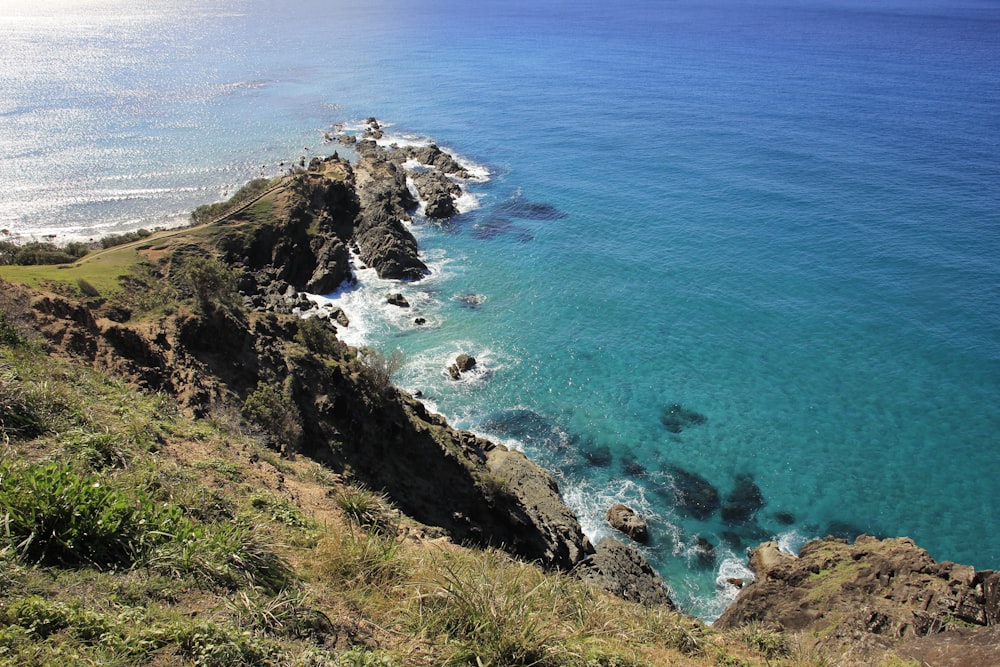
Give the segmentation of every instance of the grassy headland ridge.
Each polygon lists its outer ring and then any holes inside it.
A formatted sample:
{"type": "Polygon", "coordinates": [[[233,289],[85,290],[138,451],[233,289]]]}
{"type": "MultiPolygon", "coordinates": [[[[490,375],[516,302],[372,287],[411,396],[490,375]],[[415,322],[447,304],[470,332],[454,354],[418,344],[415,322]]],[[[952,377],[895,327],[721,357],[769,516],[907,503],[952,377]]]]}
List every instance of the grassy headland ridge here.
{"type": "MultiPolygon", "coordinates": [[[[362,141],[357,164],[330,157],[202,215],[196,226],[157,233],[93,253],[63,266],[2,267],[0,331],[0,665],[209,665],[905,665],[893,650],[921,633],[894,625],[892,638],[875,627],[859,629],[886,641],[862,642],[828,619],[820,638],[808,622],[784,628],[752,607],[725,630],[708,627],[647,592],[661,585],[654,575],[609,559],[607,545],[590,546],[549,475],[517,453],[455,428],[389,383],[393,362],[377,351],[351,349],[337,338],[336,315],[303,319],[292,310],[304,304],[301,291],[328,291],[350,276],[348,247],[383,276],[418,278],[423,270],[412,237],[399,222],[413,204],[401,165],[413,156],[362,141]]],[[[973,593],[928,608],[924,636],[944,630],[988,631],[997,624],[995,579],[963,569],[955,585],[979,586],[979,612],[973,613],[973,593]]],[[[869,564],[859,555],[849,576],[829,553],[829,586],[804,591],[816,611],[816,590],[834,599],[869,564]]],[[[447,163],[430,153],[424,164],[447,163]]],[[[763,568],[762,581],[781,571],[763,568]]]]}

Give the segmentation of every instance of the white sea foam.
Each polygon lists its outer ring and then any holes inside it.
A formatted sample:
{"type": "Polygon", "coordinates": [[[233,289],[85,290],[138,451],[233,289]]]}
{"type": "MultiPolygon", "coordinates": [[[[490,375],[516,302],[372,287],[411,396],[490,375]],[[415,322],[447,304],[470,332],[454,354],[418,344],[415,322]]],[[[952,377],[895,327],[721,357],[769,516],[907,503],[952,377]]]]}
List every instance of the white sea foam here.
{"type": "Polygon", "coordinates": [[[806,535],[795,529],[779,534],[776,539],[780,550],[790,554],[797,555],[801,548],[810,538],[806,535]]]}
{"type": "Polygon", "coordinates": [[[647,498],[645,488],[629,479],[612,479],[598,485],[592,480],[579,480],[565,486],[562,490],[565,502],[576,514],[584,532],[595,543],[603,537],[610,535],[616,535],[608,525],[605,517],[608,508],[617,503],[625,504],[633,509],[650,523],[657,526],[657,530],[677,536],[676,528],[668,518],[658,513],[653,502],[647,498]]]}
{"type": "Polygon", "coordinates": [[[349,258],[354,281],[340,286],[337,291],[326,295],[306,294],[319,308],[305,312],[304,316],[327,316],[336,308],[341,308],[351,323],[346,327],[338,327],[338,335],[344,342],[357,347],[371,344],[372,340],[384,338],[390,333],[418,327],[432,328],[440,325],[439,303],[434,293],[436,283],[446,278],[449,273],[449,261],[442,251],[431,251],[423,255],[422,259],[428,267],[429,273],[424,279],[416,282],[380,278],[374,268],[368,267],[352,252],[349,258]],[[385,298],[391,293],[401,293],[411,307],[406,308],[389,304],[385,298]],[[426,320],[425,324],[417,325],[414,321],[419,316],[426,320]]]}
{"type": "Polygon", "coordinates": [[[716,594],[706,601],[703,615],[713,622],[737,596],[740,590],[739,586],[730,581],[735,580],[742,580],[745,584],[755,580],[754,574],[747,565],[745,557],[739,557],[731,552],[721,558],[716,577],[716,594]]]}
{"type": "Polygon", "coordinates": [[[467,213],[480,207],[480,200],[479,196],[467,190],[463,187],[461,195],[455,199],[455,204],[456,210],[460,213],[467,213]]]}

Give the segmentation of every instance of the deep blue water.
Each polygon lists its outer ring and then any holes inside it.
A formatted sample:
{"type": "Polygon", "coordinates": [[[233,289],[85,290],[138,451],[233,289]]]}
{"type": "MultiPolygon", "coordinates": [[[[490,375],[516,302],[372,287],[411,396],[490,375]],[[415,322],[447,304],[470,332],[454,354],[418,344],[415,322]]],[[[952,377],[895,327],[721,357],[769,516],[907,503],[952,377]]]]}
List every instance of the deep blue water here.
{"type": "Polygon", "coordinates": [[[443,225],[413,223],[434,273],[420,284],[388,286],[362,271],[362,288],[340,297],[353,319],[351,340],[404,351],[409,362],[397,379],[455,422],[520,446],[553,471],[592,539],[608,533],[601,516],[611,501],[629,501],[651,518],[655,541],[645,551],[672,585],[675,600],[710,619],[733,593],[715,582],[720,575],[738,575],[744,549],[774,535],[794,549],[808,538],[842,530],[911,536],[936,558],[1000,568],[1000,437],[1000,2],[623,2],[301,2],[282,9],[258,0],[174,3],[168,11],[107,2],[0,3],[0,226],[23,239],[51,234],[89,237],[131,227],[179,224],[196,205],[224,197],[249,177],[278,172],[279,163],[334,150],[321,142],[322,130],[373,115],[390,123],[390,134],[427,136],[490,170],[490,180],[469,186],[480,206],[443,225]],[[749,525],[726,526],[717,510],[702,518],[676,506],[680,469],[701,476],[726,497],[741,474],[751,474],[766,503],[749,525]],[[462,350],[479,358],[481,373],[455,384],[442,372],[448,360],[462,350]],[[705,416],[705,422],[668,430],[662,414],[674,403],[705,416]],[[380,303],[386,290],[406,292],[414,311],[404,314],[380,303]],[[714,561],[701,564],[694,549],[699,535],[717,546],[714,561]],[[484,301],[475,308],[456,297],[473,293],[484,301]],[[412,326],[418,314],[432,326],[412,326]]]}

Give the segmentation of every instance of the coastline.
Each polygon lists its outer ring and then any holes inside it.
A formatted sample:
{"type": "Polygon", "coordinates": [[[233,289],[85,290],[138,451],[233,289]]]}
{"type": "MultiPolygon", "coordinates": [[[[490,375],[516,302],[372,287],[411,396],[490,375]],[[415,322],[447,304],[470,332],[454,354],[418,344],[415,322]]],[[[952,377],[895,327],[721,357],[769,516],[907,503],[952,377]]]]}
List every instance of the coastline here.
{"type": "MultiPolygon", "coordinates": [[[[274,445],[314,458],[351,477],[385,491],[410,516],[449,535],[456,543],[503,547],[518,557],[578,575],[628,600],[672,607],[663,581],[627,541],[603,540],[592,546],[561,497],[554,477],[519,453],[466,431],[455,430],[418,400],[387,385],[388,376],[374,375],[366,354],[306,327],[307,319],[324,318],[329,333],[342,329],[332,309],[303,320],[300,316],[314,310],[308,286],[338,286],[351,277],[352,250],[375,274],[417,282],[427,276],[411,234],[399,221],[410,186],[386,157],[369,151],[367,165],[355,167],[337,158],[320,159],[254,204],[211,226],[212,234],[197,241],[202,252],[217,252],[240,276],[242,310],[205,300],[197,312],[175,312],[138,326],[129,325],[132,315],[97,301],[92,307],[53,295],[34,300],[34,322],[62,352],[108,368],[144,387],[168,391],[196,416],[204,416],[234,393],[238,397],[265,381],[286,388],[300,415],[298,434],[274,445]],[[366,240],[340,234],[353,227],[381,229],[366,240]],[[359,179],[368,192],[353,200],[354,179],[359,179]],[[335,364],[312,353],[318,349],[337,360],[335,364]],[[317,348],[303,355],[300,339],[317,348]]],[[[868,591],[887,620],[898,606],[899,585],[938,600],[922,626],[888,620],[856,629],[867,621],[822,613],[806,622],[777,618],[788,633],[837,630],[826,651],[857,645],[864,656],[896,648],[895,640],[917,638],[963,628],[962,623],[988,630],[1000,618],[1000,575],[932,560],[908,540],[898,566],[894,556],[871,558],[877,550],[900,541],[859,539],[860,553],[843,540],[829,539],[808,544],[807,554],[823,553],[829,569],[840,571],[839,562],[852,563],[847,576],[819,579],[831,606],[848,599],[859,583],[891,572],[892,588],[868,591]],[[942,581],[940,590],[920,581],[930,575],[942,581]]],[[[754,564],[757,581],[726,581],[741,591],[722,622],[729,627],[741,626],[760,612],[738,617],[739,604],[752,609],[801,609],[807,600],[815,610],[815,588],[775,589],[774,581],[795,582],[818,573],[812,561],[780,554],[775,545],[769,561],[754,564]]],[[[204,229],[177,230],[174,246],[138,241],[129,251],[158,253],[158,262],[180,262],[204,229]]]]}

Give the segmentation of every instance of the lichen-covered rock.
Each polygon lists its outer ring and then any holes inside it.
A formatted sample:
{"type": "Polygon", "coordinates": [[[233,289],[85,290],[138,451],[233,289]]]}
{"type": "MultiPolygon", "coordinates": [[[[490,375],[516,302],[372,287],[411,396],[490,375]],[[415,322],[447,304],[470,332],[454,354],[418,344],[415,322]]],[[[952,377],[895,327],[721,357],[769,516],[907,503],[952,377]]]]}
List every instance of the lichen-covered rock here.
{"type": "Polygon", "coordinates": [[[845,664],[875,664],[875,657],[905,642],[953,629],[965,629],[950,640],[955,648],[962,642],[977,642],[988,626],[996,626],[1000,605],[996,592],[1000,579],[998,574],[948,562],[937,562],[907,537],[882,540],[862,535],[853,545],[842,539],[830,537],[805,544],[797,557],[779,552],[775,543],[765,543],[753,552],[751,563],[758,579],[744,587],[737,598],[714,624],[720,628],[732,628],[754,621],[777,625],[824,650],[844,655],[845,664]]]}
{"type": "Polygon", "coordinates": [[[519,511],[528,521],[525,532],[516,536],[515,548],[518,554],[567,571],[574,567],[593,551],[593,547],[583,532],[576,517],[561,499],[557,484],[550,474],[529,460],[523,453],[497,445],[487,456],[487,468],[496,478],[502,481],[508,495],[516,501],[519,511]]]}

